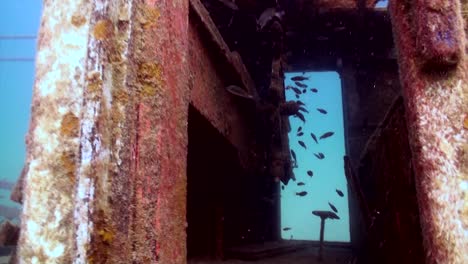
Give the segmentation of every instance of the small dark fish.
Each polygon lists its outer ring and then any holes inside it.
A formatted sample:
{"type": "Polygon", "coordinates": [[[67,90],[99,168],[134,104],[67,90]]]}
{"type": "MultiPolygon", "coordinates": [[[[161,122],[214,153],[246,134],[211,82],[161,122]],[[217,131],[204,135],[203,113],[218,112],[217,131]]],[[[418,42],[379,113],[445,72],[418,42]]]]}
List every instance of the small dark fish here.
{"type": "Polygon", "coordinates": [[[301,97],[297,94],[295,94],[296,99],[299,99],[301,97]]]}
{"type": "Polygon", "coordinates": [[[295,76],[290,79],[293,81],[302,81],[310,79],[308,77],[300,76],[295,76]]]}
{"type": "Polygon", "coordinates": [[[283,191],[285,189],[284,185],[282,185],[281,188],[283,191]]]}
{"type": "Polygon", "coordinates": [[[305,105],[302,101],[298,100],[296,102],[297,104],[305,106],[305,105]]]}
{"type": "Polygon", "coordinates": [[[294,151],[292,150],[291,149],[291,154],[294,160],[296,160],[296,155],[294,151]]]}
{"type": "Polygon", "coordinates": [[[303,147],[304,149],[308,149],[307,148],[304,142],[302,141],[298,141],[299,145],[303,147]]]}
{"type": "Polygon", "coordinates": [[[218,2],[221,2],[225,6],[231,9],[232,10],[236,11],[239,10],[238,6],[232,1],[221,0],[218,2]]]}
{"type": "Polygon", "coordinates": [[[317,35],[316,40],[321,41],[325,41],[329,39],[327,36],[318,36],[317,35]]]}
{"type": "Polygon", "coordinates": [[[305,122],[305,117],[299,112],[298,111],[295,115],[304,122],[305,122]]]}
{"type": "Polygon", "coordinates": [[[333,134],[334,136],[334,132],[328,131],[330,132],[327,132],[320,136],[320,139],[325,139],[332,136],[333,134]]]}
{"type": "Polygon", "coordinates": [[[307,192],[305,191],[301,191],[303,192],[296,192],[296,195],[301,196],[301,197],[307,195],[307,192]]]}
{"type": "Polygon", "coordinates": [[[302,126],[299,126],[297,130],[297,132],[301,132],[302,130],[302,126]]]}
{"type": "Polygon", "coordinates": [[[317,112],[318,111],[323,114],[327,114],[327,111],[321,108],[317,108],[317,112]]]}
{"type": "Polygon", "coordinates": [[[323,153],[319,153],[315,154],[314,152],[314,154],[319,160],[320,158],[320,160],[325,158],[324,154],[323,153]]]}
{"type": "Polygon", "coordinates": [[[288,231],[292,229],[293,228],[287,227],[286,227],[282,229],[284,230],[282,231],[288,231]]]}
{"type": "Polygon", "coordinates": [[[341,197],[345,196],[344,195],[342,191],[338,189],[336,189],[337,194],[341,197]]]}
{"type": "Polygon", "coordinates": [[[304,112],[309,113],[309,111],[305,108],[301,106],[301,107],[298,108],[299,110],[304,112]]]}
{"type": "Polygon", "coordinates": [[[226,87],[226,89],[229,93],[242,97],[249,99],[253,99],[253,96],[249,94],[246,90],[240,87],[233,85],[229,85],[231,86],[226,87]]]}
{"type": "Polygon", "coordinates": [[[313,88],[312,87],[311,92],[316,93],[319,91],[315,88],[313,88]]]}
{"type": "Polygon", "coordinates": [[[307,89],[303,89],[302,92],[304,95],[307,91],[307,89]]]}
{"type": "Polygon", "coordinates": [[[344,26],[338,26],[334,28],[333,31],[337,32],[345,30],[347,28],[344,26]]]}
{"type": "Polygon", "coordinates": [[[295,87],[291,87],[292,90],[297,94],[301,94],[301,90],[295,87]]]}
{"type": "Polygon", "coordinates": [[[298,137],[303,136],[304,133],[302,132],[301,132],[297,133],[297,135],[298,137]]]}
{"type": "Polygon", "coordinates": [[[292,88],[292,86],[286,86],[285,89],[288,90],[292,88]]]}
{"type": "Polygon", "coordinates": [[[309,170],[310,171],[307,171],[308,176],[312,177],[313,176],[313,172],[309,170]]]}
{"type": "Polygon", "coordinates": [[[307,88],[307,85],[304,84],[296,81],[295,84],[301,88],[307,88]]]}
{"type": "Polygon", "coordinates": [[[297,186],[303,186],[306,184],[303,182],[299,182],[298,181],[297,186]]]}
{"type": "Polygon", "coordinates": [[[316,143],[318,144],[318,142],[317,138],[314,133],[311,133],[311,136],[316,143]]]}
{"type": "Polygon", "coordinates": [[[336,213],[338,213],[338,211],[336,207],[332,204],[329,202],[328,203],[329,205],[332,210],[336,213]]]}

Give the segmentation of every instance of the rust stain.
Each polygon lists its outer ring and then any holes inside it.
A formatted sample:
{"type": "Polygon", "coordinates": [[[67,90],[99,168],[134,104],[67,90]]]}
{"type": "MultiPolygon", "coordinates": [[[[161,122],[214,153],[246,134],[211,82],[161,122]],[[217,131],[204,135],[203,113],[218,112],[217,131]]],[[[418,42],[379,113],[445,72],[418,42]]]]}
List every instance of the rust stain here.
{"type": "Polygon", "coordinates": [[[79,27],[80,27],[85,24],[86,20],[86,18],[84,16],[77,14],[73,15],[72,14],[71,22],[74,26],[79,27]]]}
{"type": "Polygon", "coordinates": [[[69,112],[63,117],[61,124],[61,128],[60,132],[62,136],[67,136],[74,137],[78,136],[79,132],[79,119],[73,113],[69,112]]]}
{"type": "Polygon", "coordinates": [[[110,255],[109,254],[111,250],[111,245],[115,239],[115,233],[114,228],[110,219],[107,214],[103,209],[99,209],[93,216],[95,225],[96,232],[91,235],[91,242],[93,246],[90,250],[90,254],[88,258],[88,263],[107,263],[109,259],[110,255]]]}
{"type": "Polygon", "coordinates": [[[67,177],[71,182],[74,182],[75,180],[76,162],[76,158],[74,153],[65,151],[61,154],[60,158],[60,162],[61,170],[67,177]]]}
{"type": "Polygon", "coordinates": [[[102,19],[98,21],[97,21],[94,27],[93,32],[93,36],[98,40],[105,40],[105,39],[113,37],[114,33],[114,27],[112,21],[108,19],[102,19]]]}

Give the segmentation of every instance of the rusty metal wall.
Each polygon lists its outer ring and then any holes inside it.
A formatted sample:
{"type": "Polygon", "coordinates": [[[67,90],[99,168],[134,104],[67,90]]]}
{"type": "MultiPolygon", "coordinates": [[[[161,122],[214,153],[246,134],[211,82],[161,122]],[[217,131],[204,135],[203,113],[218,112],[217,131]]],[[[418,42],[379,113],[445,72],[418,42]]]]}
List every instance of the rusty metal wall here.
{"type": "Polygon", "coordinates": [[[27,141],[27,167],[24,184],[24,201],[18,257],[19,263],[118,263],[123,261],[142,263],[186,263],[185,228],[187,117],[189,99],[187,54],[188,44],[188,1],[121,0],[117,1],[96,0],[92,1],[45,1],[39,37],[31,123],[27,141]]]}
{"type": "Polygon", "coordinates": [[[426,259],[426,263],[468,263],[468,197],[467,193],[468,175],[468,135],[467,130],[468,96],[468,80],[467,73],[466,40],[461,9],[461,1],[456,0],[446,1],[416,1],[412,2],[396,0],[390,2],[389,9],[391,14],[400,70],[400,77],[403,88],[413,164],[416,175],[416,185],[426,259]]]}
{"type": "Polygon", "coordinates": [[[366,252],[366,263],[424,263],[424,256],[422,246],[422,238],[416,193],[414,172],[411,163],[411,153],[408,140],[408,136],[404,114],[404,106],[402,98],[398,97],[394,102],[384,119],[371,137],[362,156],[359,170],[360,183],[369,208],[369,217],[366,221],[367,225],[363,233],[367,235],[366,252]]]}

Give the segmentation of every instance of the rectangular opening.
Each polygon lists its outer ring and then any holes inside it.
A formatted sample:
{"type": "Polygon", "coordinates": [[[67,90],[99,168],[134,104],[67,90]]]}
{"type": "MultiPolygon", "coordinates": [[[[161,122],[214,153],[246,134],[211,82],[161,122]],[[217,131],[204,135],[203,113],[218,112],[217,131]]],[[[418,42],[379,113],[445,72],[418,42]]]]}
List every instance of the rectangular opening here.
{"type": "Polygon", "coordinates": [[[318,241],[320,237],[320,217],[313,215],[312,212],[317,210],[334,212],[333,207],[340,219],[329,219],[325,220],[324,240],[331,242],[350,242],[349,210],[346,178],[344,173],[343,158],[345,154],[345,143],[341,85],[339,74],[335,72],[290,72],[285,74],[286,101],[300,101],[308,112],[300,111],[304,117],[305,122],[296,116],[290,116],[290,122],[289,143],[293,158],[295,181],[289,181],[287,185],[281,184],[281,235],[282,239],[318,241]]]}

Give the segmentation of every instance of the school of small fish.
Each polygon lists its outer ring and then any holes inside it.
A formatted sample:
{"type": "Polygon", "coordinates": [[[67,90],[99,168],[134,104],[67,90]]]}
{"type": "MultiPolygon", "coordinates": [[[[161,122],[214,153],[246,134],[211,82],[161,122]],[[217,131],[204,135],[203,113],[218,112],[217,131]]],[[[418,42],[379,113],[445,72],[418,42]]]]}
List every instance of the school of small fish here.
{"type": "MultiPolygon", "coordinates": [[[[299,99],[301,95],[307,93],[307,85],[301,82],[309,80],[309,77],[303,76],[306,72],[303,72],[302,75],[293,76],[291,79],[297,87],[291,85],[286,87],[286,90],[292,90],[297,100],[299,99]]],[[[332,131],[327,131],[318,136],[314,132],[310,132],[310,135],[315,144],[319,144],[319,140],[321,141],[330,138],[336,133],[332,131]]],[[[298,126],[296,132],[296,137],[302,137],[305,133],[303,130],[303,126],[298,126]]],[[[310,113],[305,107],[305,105],[302,101],[298,100],[296,102],[301,106],[299,110],[306,113],[310,113]]],[[[325,159],[325,154],[321,152],[313,153],[313,155],[319,160],[325,159]]],[[[328,110],[321,108],[316,108],[317,112],[323,115],[328,115],[328,110]]],[[[296,196],[303,197],[309,193],[306,191],[298,191],[294,193],[296,196]]],[[[305,150],[307,150],[307,146],[304,140],[298,140],[297,143],[305,150]]],[[[335,205],[330,202],[327,203],[333,212],[338,213],[338,210],[335,205]]],[[[294,115],[305,124],[306,120],[302,113],[294,115]]],[[[296,154],[292,148],[291,153],[293,162],[297,165],[297,158],[296,154]]],[[[339,197],[344,197],[344,193],[340,189],[335,189],[335,190],[339,197]]],[[[307,174],[310,178],[314,175],[312,170],[307,170],[307,174]]],[[[318,93],[318,88],[310,88],[311,93],[318,93]]],[[[305,186],[307,183],[300,181],[295,185],[300,186],[305,186]]],[[[285,227],[282,231],[288,231],[292,229],[291,227],[285,227]]],[[[280,187],[284,190],[285,188],[285,184],[280,187]]]]}

